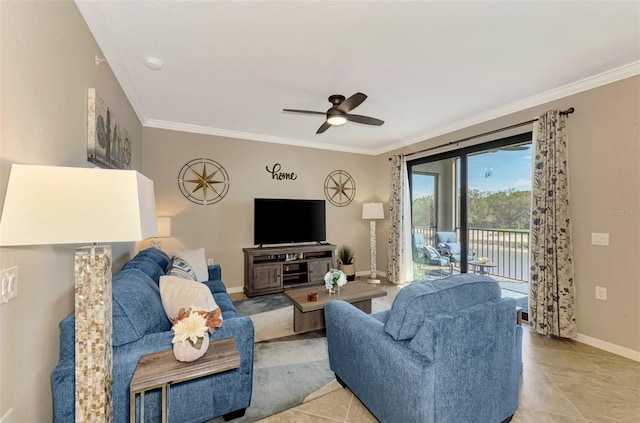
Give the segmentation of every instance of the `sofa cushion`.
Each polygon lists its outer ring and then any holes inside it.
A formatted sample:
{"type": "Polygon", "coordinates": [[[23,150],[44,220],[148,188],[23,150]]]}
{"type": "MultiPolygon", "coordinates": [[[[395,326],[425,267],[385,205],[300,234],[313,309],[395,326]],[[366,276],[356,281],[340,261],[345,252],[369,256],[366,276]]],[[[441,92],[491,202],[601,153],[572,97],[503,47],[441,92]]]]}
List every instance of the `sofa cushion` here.
{"type": "Polygon", "coordinates": [[[147,274],[138,268],[130,268],[119,271],[113,278],[112,288],[113,294],[112,312],[113,332],[112,339],[114,347],[126,344],[137,340],[149,333],[168,331],[171,327],[171,323],[167,318],[162,305],[158,284],[147,274]]]}
{"type": "Polygon", "coordinates": [[[174,276],[189,280],[196,281],[197,277],[195,273],[187,261],[179,257],[173,256],[166,270],[166,275],[174,276]]]}
{"type": "Polygon", "coordinates": [[[173,319],[177,317],[181,308],[187,309],[192,306],[206,311],[210,311],[214,310],[218,307],[209,288],[203,283],[188,280],[174,276],[166,275],[161,277],[159,283],[161,300],[166,314],[169,319],[173,319]]]}
{"type": "Polygon", "coordinates": [[[181,258],[187,262],[196,274],[196,280],[200,282],[207,281],[209,277],[204,248],[199,248],[194,250],[173,250],[172,255],[181,258]]]}
{"type": "Polygon", "coordinates": [[[207,281],[201,283],[205,285],[210,289],[210,290],[213,294],[220,293],[227,293],[226,287],[225,287],[224,283],[220,280],[211,280],[207,281]]]}
{"type": "Polygon", "coordinates": [[[165,274],[164,269],[155,261],[150,257],[143,255],[141,256],[137,256],[128,262],[123,266],[122,270],[131,269],[138,269],[149,275],[157,284],[159,282],[159,278],[165,274]]]}
{"type": "Polygon", "coordinates": [[[214,293],[213,296],[216,302],[221,309],[221,314],[224,319],[233,318],[238,317],[236,309],[227,293],[214,293]]]}
{"type": "Polygon", "coordinates": [[[169,256],[161,250],[157,248],[148,248],[141,251],[135,257],[146,257],[151,259],[159,265],[162,269],[166,269],[167,266],[170,260],[169,256]]]}
{"type": "Polygon", "coordinates": [[[385,331],[396,340],[403,340],[413,338],[421,327],[425,319],[440,314],[452,313],[458,310],[477,304],[501,298],[501,291],[498,282],[488,277],[472,274],[461,274],[433,281],[426,281],[414,282],[400,290],[393,303],[385,327],[385,331]]]}

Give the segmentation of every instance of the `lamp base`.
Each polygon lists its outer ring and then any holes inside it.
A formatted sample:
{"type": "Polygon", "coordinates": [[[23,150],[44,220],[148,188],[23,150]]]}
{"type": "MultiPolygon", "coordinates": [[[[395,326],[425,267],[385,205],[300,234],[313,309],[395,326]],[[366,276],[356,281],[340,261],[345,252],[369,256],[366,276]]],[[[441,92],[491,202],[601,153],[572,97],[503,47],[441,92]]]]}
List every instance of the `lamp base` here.
{"type": "Polygon", "coordinates": [[[368,278],[367,283],[374,284],[379,284],[381,283],[380,279],[369,279],[368,278]]]}
{"type": "Polygon", "coordinates": [[[75,401],[75,422],[97,421],[104,422],[113,422],[113,416],[111,400],[112,366],[112,326],[111,247],[102,245],[76,249],[75,264],[75,377],[76,384],[75,401]]]}

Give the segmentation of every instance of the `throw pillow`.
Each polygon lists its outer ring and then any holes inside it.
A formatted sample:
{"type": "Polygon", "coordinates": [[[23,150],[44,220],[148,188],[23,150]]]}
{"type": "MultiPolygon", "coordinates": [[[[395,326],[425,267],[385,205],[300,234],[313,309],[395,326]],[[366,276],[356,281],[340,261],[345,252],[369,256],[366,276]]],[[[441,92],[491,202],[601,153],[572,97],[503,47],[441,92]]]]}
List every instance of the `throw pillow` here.
{"type": "Polygon", "coordinates": [[[179,257],[173,256],[167,268],[166,273],[168,275],[178,277],[184,279],[196,281],[197,277],[195,273],[189,264],[183,259],[179,257]]]}
{"type": "Polygon", "coordinates": [[[173,250],[172,255],[179,257],[185,260],[190,266],[196,274],[196,280],[200,282],[206,281],[209,279],[208,274],[208,269],[206,261],[204,248],[200,248],[193,250],[173,250]]]}
{"type": "Polygon", "coordinates": [[[166,314],[169,319],[177,318],[180,308],[186,309],[192,306],[208,311],[214,310],[218,307],[209,288],[204,284],[173,276],[162,276],[159,283],[161,300],[166,314]]]}

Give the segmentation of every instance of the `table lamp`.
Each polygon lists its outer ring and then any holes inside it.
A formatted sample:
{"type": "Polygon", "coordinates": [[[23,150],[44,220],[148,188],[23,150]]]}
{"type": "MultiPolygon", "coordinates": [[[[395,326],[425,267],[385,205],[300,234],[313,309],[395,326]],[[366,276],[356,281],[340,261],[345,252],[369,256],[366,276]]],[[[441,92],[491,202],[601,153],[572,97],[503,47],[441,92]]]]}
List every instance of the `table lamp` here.
{"type": "Polygon", "coordinates": [[[92,243],[87,247],[76,248],[75,258],[75,357],[76,369],[75,416],[76,422],[113,420],[111,401],[112,357],[111,245],[96,246],[95,242],[128,242],[141,240],[156,234],[157,230],[153,182],[136,171],[25,165],[13,164],[10,174],[0,225],[0,246],[11,246],[92,243]]]}
{"type": "Polygon", "coordinates": [[[367,282],[374,284],[379,284],[380,280],[377,278],[376,261],[376,225],[375,220],[384,218],[383,203],[372,203],[364,203],[362,211],[362,219],[370,220],[370,237],[371,259],[371,275],[367,282]]]}
{"type": "Polygon", "coordinates": [[[163,248],[162,247],[162,240],[159,238],[164,238],[171,237],[171,217],[160,217],[160,215],[157,219],[157,223],[158,229],[156,236],[152,239],[150,243],[151,247],[159,249],[163,248]]]}

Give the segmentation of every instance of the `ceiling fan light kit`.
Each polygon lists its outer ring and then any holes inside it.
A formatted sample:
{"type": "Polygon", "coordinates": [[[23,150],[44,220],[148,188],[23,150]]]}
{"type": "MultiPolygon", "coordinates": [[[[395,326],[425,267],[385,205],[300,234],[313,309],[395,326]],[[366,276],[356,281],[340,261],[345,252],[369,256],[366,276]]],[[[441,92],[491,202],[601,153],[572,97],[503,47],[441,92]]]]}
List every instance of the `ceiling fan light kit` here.
{"type": "Polygon", "coordinates": [[[325,132],[329,127],[343,125],[348,121],[370,125],[381,126],[385,121],[366,116],[349,114],[349,112],[359,106],[367,97],[365,94],[358,92],[346,99],[343,95],[331,95],[327,100],[333,105],[326,112],[322,112],[306,110],[290,109],[284,109],[282,111],[306,114],[312,114],[325,115],[325,121],[318,129],[316,133],[319,134],[325,132]]]}

